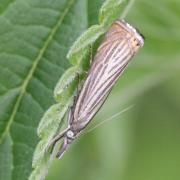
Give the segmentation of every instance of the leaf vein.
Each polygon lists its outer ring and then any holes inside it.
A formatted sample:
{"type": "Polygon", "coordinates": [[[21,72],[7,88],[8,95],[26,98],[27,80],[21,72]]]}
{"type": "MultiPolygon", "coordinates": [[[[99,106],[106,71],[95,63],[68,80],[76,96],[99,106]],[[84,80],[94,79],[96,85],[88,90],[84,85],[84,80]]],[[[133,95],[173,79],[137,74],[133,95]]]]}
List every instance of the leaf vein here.
{"type": "Polygon", "coordinates": [[[52,29],[49,34],[41,49],[40,49],[38,54],[33,63],[24,81],[23,80],[21,87],[20,85],[21,90],[19,95],[13,108],[12,113],[9,119],[5,129],[0,138],[0,144],[1,144],[4,138],[9,132],[11,126],[13,122],[19,108],[22,100],[24,96],[28,85],[39,63],[43,56],[49,45],[53,39],[53,38],[57,32],[58,29],[62,23],[66,15],[69,11],[69,10],[73,4],[74,4],[75,0],[70,0],[67,5],[66,7],[60,16],[57,22],[52,29]]]}
{"type": "Polygon", "coordinates": [[[44,108],[35,98],[32,93],[31,93],[27,91],[26,92],[37,105],[43,112],[44,108]]]}

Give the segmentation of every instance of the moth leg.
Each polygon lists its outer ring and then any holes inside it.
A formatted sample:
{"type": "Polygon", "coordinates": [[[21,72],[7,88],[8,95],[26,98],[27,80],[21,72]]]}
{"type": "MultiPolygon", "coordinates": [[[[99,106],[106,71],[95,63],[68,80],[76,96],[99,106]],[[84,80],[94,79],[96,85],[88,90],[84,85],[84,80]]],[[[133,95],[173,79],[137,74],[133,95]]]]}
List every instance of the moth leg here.
{"type": "MultiPolygon", "coordinates": [[[[93,61],[93,45],[91,44],[89,48],[88,59],[88,67],[91,66],[91,65],[93,61]]],[[[88,74],[89,67],[88,70],[86,66],[86,69],[83,70],[83,75],[84,73],[86,77],[88,74]]]]}
{"type": "Polygon", "coordinates": [[[77,99],[82,88],[81,81],[80,80],[80,76],[81,75],[77,74],[78,85],[77,86],[77,94],[74,100],[74,103],[76,103],[77,99]]]}
{"type": "Polygon", "coordinates": [[[47,149],[50,149],[48,148],[53,147],[51,148],[51,152],[52,152],[57,142],[64,137],[65,133],[70,129],[68,128],[67,128],[53,138],[50,142],[47,149]]]}
{"type": "MultiPolygon", "coordinates": [[[[69,108],[68,115],[68,125],[70,125],[72,121],[72,116],[73,118],[72,114],[74,109],[73,105],[69,108]]],[[[74,105],[74,102],[73,103],[74,105]]]]}
{"type": "Polygon", "coordinates": [[[64,140],[64,142],[62,143],[60,148],[57,154],[56,153],[56,158],[60,159],[63,155],[67,149],[68,147],[69,146],[67,137],[65,137],[64,140]]]}
{"type": "Polygon", "coordinates": [[[93,45],[91,45],[90,48],[90,66],[92,64],[93,60],[93,45]]]}
{"type": "MultiPolygon", "coordinates": [[[[90,48],[90,49],[89,53],[90,51],[89,58],[89,65],[90,67],[93,61],[93,45],[91,44],[89,48],[90,48]]],[[[88,70],[84,70],[84,73],[87,77],[88,73],[88,70]]]]}

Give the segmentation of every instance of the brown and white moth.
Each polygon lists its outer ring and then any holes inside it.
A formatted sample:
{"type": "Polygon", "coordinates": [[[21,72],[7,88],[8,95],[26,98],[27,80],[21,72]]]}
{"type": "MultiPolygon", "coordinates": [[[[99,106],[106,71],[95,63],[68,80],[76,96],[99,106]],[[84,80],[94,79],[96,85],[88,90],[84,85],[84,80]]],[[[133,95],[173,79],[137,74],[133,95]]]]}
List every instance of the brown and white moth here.
{"type": "Polygon", "coordinates": [[[87,77],[79,94],[77,98],[71,108],[69,112],[68,119],[68,127],[62,132],[54,138],[52,142],[53,146],[54,146],[56,142],[62,138],[64,138],[60,150],[57,155],[58,158],[61,158],[64,153],[72,142],[79,136],[82,131],[89,123],[105,101],[113,86],[116,82],[132,58],[144,44],[144,40],[141,34],[134,28],[123,20],[116,20],[111,26],[105,36],[103,41],[98,49],[88,73],[87,77]]]}

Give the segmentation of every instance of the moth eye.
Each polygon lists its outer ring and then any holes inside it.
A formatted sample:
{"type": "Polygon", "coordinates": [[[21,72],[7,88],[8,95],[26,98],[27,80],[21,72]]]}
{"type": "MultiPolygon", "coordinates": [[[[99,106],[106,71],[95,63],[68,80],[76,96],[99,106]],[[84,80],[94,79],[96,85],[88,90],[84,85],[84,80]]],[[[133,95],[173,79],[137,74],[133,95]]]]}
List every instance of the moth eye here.
{"type": "Polygon", "coordinates": [[[135,38],[133,39],[135,40],[133,40],[136,46],[141,46],[141,45],[140,41],[135,38]]]}
{"type": "Polygon", "coordinates": [[[138,46],[140,46],[140,42],[138,40],[136,44],[138,46]]]}

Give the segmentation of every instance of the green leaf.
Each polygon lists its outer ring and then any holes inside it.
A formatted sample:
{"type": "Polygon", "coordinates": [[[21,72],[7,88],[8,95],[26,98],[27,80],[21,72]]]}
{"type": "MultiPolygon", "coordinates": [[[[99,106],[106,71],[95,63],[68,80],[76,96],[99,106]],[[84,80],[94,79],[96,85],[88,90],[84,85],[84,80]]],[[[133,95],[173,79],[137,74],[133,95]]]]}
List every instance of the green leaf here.
{"type": "MultiPolygon", "coordinates": [[[[38,180],[40,179],[44,179],[46,176],[48,172],[49,171],[47,171],[50,165],[54,159],[57,152],[58,151],[53,151],[52,153],[48,152],[47,152],[44,154],[43,152],[43,156],[40,156],[42,157],[40,162],[39,160],[39,163],[31,174],[29,178],[29,180],[33,180],[38,179],[38,180]]],[[[38,148],[41,145],[43,145],[43,143],[41,140],[39,144],[38,144],[39,146],[37,146],[37,150],[38,148]]]]}
{"type": "MultiPolygon", "coordinates": [[[[75,65],[79,63],[73,63],[72,63],[74,58],[77,59],[82,59],[83,57],[82,58],[83,55],[86,56],[86,54],[82,54],[87,51],[87,47],[95,43],[96,40],[103,34],[107,31],[108,27],[112,24],[114,20],[119,19],[121,14],[123,13],[123,8],[124,10],[125,6],[121,4],[126,0],[106,0],[102,6],[99,13],[99,24],[95,25],[93,25],[78,38],[70,49],[67,55],[67,58],[71,60],[70,61],[71,63],[75,65]]],[[[78,60],[74,61],[76,62],[78,60]]]]}
{"type": "Polygon", "coordinates": [[[61,119],[63,118],[65,113],[67,110],[70,103],[66,103],[68,104],[66,106],[61,104],[56,104],[50,107],[46,112],[42,118],[38,127],[37,132],[40,138],[44,137],[49,138],[47,137],[51,136],[52,129],[51,131],[51,129],[57,128],[60,123],[61,123],[61,119]]]}
{"type": "MultiPolygon", "coordinates": [[[[57,84],[54,91],[54,95],[57,102],[60,102],[62,106],[66,105],[65,110],[67,110],[67,105],[69,105],[68,101],[73,97],[75,91],[75,87],[77,83],[81,83],[85,76],[84,73],[89,65],[90,64],[86,62],[89,61],[91,50],[92,46],[95,42],[107,29],[107,22],[110,24],[118,17],[120,16],[119,6],[115,7],[118,3],[118,5],[121,3],[118,1],[113,1],[114,6],[109,7],[109,11],[107,15],[108,17],[106,23],[102,22],[102,24],[98,25],[94,25],[92,26],[80,36],[70,49],[67,56],[71,63],[74,67],[69,68],[60,79],[57,84]],[[78,80],[78,75],[80,77],[78,80]]],[[[42,176],[35,173],[41,173],[45,170],[44,166],[49,167],[49,164],[45,165],[44,163],[49,163],[48,158],[51,158],[51,156],[46,157],[44,156],[49,143],[53,138],[53,137],[57,132],[57,130],[61,128],[60,122],[64,116],[59,116],[60,118],[58,119],[58,113],[56,108],[60,109],[59,113],[64,115],[65,112],[57,103],[57,107],[51,107],[42,119],[39,126],[39,135],[41,140],[37,146],[34,157],[33,165],[35,169],[30,178],[42,176]],[[51,127],[51,124],[55,124],[54,128],[51,127]]]]}
{"type": "Polygon", "coordinates": [[[99,14],[99,23],[104,25],[108,27],[112,23],[114,19],[120,18],[120,14],[124,11],[122,11],[124,8],[124,4],[121,4],[126,1],[124,0],[107,0],[109,1],[105,1],[105,2],[101,8],[99,14]]]}
{"type": "Polygon", "coordinates": [[[11,136],[7,135],[0,147],[0,158],[2,163],[3,161],[3,164],[1,164],[1,168],[0,179],[10,179],[11,177],[11,167],[10,169],[13,159],[13,157],[11,151],[13,150],[10,148],[8,148],[12,146],[12,142],[10,137],[11,136]]]}
{"type": "Polygon", "coordinates": [[[38,127],[38,134],[41,139],[38,144],[34,153],[33,161],[32,165],[34,168],[34,170],[31,175],[29,179],[32,180],[36,179],[40,179],[44,178],[48,171],[47,171],[52,161],[55,156],[55,153],[51,154],[49,150],[49,146],[53,138],[59,130],[59,127],[62,126],[62,120],[69,106],[70,102],[69,101],[66,105],[58,104],[56,104],[50,107],[48,111],[44,114],[43,118],[42,118],[38,127]]]}
{"type": "Polygon", "coordinates": [[[55,89],[54,90],[54,97],[56,100],[56,101],[61,103],[64,104],[71,95],[72,97],[72,95],[75,90],[77,82],[75,80],[77,79],[77,75],[80,74],[81,74],[81,69],[80,71],[78,66],[74,66],[68,69],[65,72],[61,77],[56,85],[55,89]]]}
{"type": "Polygon", "coordinates": [[[104,30],[103,26],[99,25],[94,25],[92,26],[80,36],[77,40],[73,45],[68,53],[67,58],[71,59],[72,58],[74,57],[71,57],[77,53],[82,54],[84,49],[89,45],[93,44],[100,36],[101,35],[105,32],[105,28],[104,30]]]}
{"type": "Polygon", "coordinates": [[[48,0],[27,0],[25,1],[19,0],[7,1],[1,1],[0,6],[0,93],[0,154],[1,158],[0,165],[0,179],[13,180],[21,180],[27,179],[32,170],[32,159],[34,150],[38,141],[37,134],[37,127],[44,112],[48,109],[50,105],[54,104],[53,95],[54,86],[61,75],[69,66],[66,56],[68,50],[72,43],[87,27],[86,2],[83,0],[60,0],[52,2],[48,0]],[[6,167],[3,163],[7,162],[6,167]],[[2,160],[6,157],[6,161],[2,160]]]}

